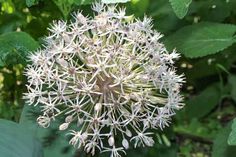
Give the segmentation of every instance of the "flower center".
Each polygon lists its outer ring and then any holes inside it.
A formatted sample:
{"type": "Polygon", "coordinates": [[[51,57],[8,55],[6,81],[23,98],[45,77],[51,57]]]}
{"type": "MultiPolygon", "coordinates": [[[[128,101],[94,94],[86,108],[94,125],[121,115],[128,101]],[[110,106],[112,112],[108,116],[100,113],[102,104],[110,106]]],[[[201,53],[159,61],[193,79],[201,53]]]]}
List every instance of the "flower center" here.
{"type": "Polygon", "coordinates": [[[98,78],[97,83],[98,86],[101,93],[106,94],[112,92],[114,89],[115,88],[110,86],[113,82],[114,81],[110,78],[107,77],[103,80],[98,78]]]}
{"type": "Polygon", "coordinates": [[[101,100],[105,103],[114,103],[112,99],[114,98],[116,98],[117,92],[121,91],[119,89],[119,84],[115,85],[114,84],[114,80],[111,78],[107,77],[103,77],[103,79],[99,78],[97,80],[97,85],[99,88],[99,92],[103,93],[102,94],[103,100],[101,100]],[[112,97],[113,95],[113,98],[112,97]]]}

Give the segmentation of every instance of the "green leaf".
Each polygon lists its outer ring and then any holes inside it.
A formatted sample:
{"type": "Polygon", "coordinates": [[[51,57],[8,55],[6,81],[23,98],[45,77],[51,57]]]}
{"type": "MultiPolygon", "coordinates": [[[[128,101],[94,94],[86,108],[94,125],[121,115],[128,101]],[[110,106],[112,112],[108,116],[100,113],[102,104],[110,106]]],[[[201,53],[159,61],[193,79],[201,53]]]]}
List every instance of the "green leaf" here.
{"type": "Polygon", "coordinates": [[[157,1],[150,1],[149,5],[145,14],[152,17],[153,18],[153,22],[154,28],[166,35],[167,35],[171,33],[184,25],[186,25],[184,21],[185,20],[179,20],[179,19],[173,11],[173,10],[170,4],[167,0],[159,0],[157,1]]]}
{"type": "Polygon", "coordinates": [[[201,21],[222,22],[229,16],[234,9],[233,10],[230,8],[234,8],[232,2],[233,1],[228,1],[228,2],[220,0],[206,0],[202,1],[194,1],[191,3],[191,7],[189,10],[189,15],[193,15],[193,14],[198,16],[201,17],[201,21]]]}
{"type": "Polygon", "coordinates": [[[137,17],[143,17],[143,15],[147,13],[147,9],[150,4],[150,0],[131,0],[131,3],[129,3],[125,6],[127,6],[127,14],[134,14],[136,18],[137,17]]]}
{"type": "Polygon", "coordinates": [[[2,157],[43,157],[41,145],[35,137],[33,136],[31,132],[20,125],[11,121],[0,119],[0,153],[2,157]]]}
{"type": "Polygon", "coordinates": [[[187,101],[186,104],[187,104],[184,110],[185,111],[188,118],[199,118],[204,116],[208,114],[219,102],[221,98],[220,85],[218,84],[214,84],[210,86],[209,86],[198,95],[187,101]]]}
{"type": "Polygon", "coordinates": [[[106,4],[115,3],[125,3],[130,1],[132,0],[100,0],[104,3],[108,3],[106,4]]]}
{"type": "Polygon", "coordinates": [[[134,157],[177,157],[177,152],[178,148],[176,144],[172,144],[171,146],[165,146],[164,144],[160,144],[156,143],[153,147],[147,148],[149,147],[142,148],[144,147],[134,148],[136,149],[129,148],[131,149],[127,150],[127,156],[134,157]]]}
{"type": "Polygon", "coordinates": [[[71,11],[73,7],[74,2],[75,4],[74,0],[62,0],[64,1],[60,0],[52,0],[56,5],[63,15],[66,20],[71,11]]]}
{"type": "Polygon", "coordinates": [[[190,4],[191,4],[192,0],[169,0],[173,9],[177,16],[181,19],[186,15],[190,4]]]}
{"type": "Polygon", "coordinates": [[[220,73],[218,72],[223,72],[218,66],[219,64],[225,68],[227,70],[229,70],[232,65],[236,60],[236,56],[234,52],[234,51],[236,48],[236,44],[235,44],[230,47],[224,50],[223,51],[223,52],[213,55],[205,56],[206,57],[196,59],[191,61],[192,68],[189,69],[184,72],[186,76],[187,79],[188,77],[188,82],[194,81],[195,79],[199,79],[199,78],[203,79],[210,76],[217,75],[220,73]],[[199,74],[199,69],[201,69],[201,71],[199,74]]]}
{"type": "Polygon", "coordinates": [[[231,127],[232,129],[230,134],[228,138],[228,144],[231,145],[236,145],[236,117],[233,121],[233,123],[231,127]]]}
{"type": "Polygon", "coordinates": [[[22,27],[22,25],[26,24],[23,17],[19,16],[15,13],[11,14],[7,14],[3,16],[0,17],[0,34],[1,34],[14,31],[15,30],[19,27],[22,27]]]}
{"type": "Polygon", "coordinates": [[[167,45],[168,49],[172,49],[176,47],[179,52],[184,54],[187,58],[188,57],[192,58],[201,57],[219,52],[232,45],[235,41],[234,36],[233,38],[235,31],[236,33],[236,26],[234,25],[226,24],[212,23],[204,22],[202,23],[196,24],[184,27],[172,35],[166,38],[165,43],[167,45]]]}
{"type": "Polygon", "coordinates": [[[38,44],[31,36],[24,32],[12,32],[1,35],[0,36],[0,66],[3,66],[15,64],[26,64],[26,60],[29,52],[31,51],[35,51],[39,46],[38,44]]]}
{"type": "Polygon", "coordinates": [[[215,140],[214,141],[212,155],[212,157],[234,157],[236,153],[236,147],[234,146],[229,146],[227,142],[227,139],[229,134],[231,130],[231,124],[228,125],[224,128],[221,130],[220,131],[215,140]]]}
{"type": "MultiPolygon", "coordinates": [[[[20,124],[25,126],[25,128],[27,128],[34,132],[36,137],[42,142],[44,143],[44,157],[70,157],[74,155],[75,150],[68,142],[64,132],[58,132],[58,124],[54,125],[52,125],[48,128],[43,128],[37,125],[35,114],[33,111],[37,111],[38,109],[32,106],[26,105],[25,105],[22,112],[20,120],[20,124]]],[[[57,123],[57,121],[54,121],[53,124],[57,123]]]]}
{"type": "Polygon", "coordinates": [[[231,87],[231,93],[230,91],[232,99],[235,101],[236,101],[236,75],[230,75],[229,78],[229,83],[231,87]]]}
{"type": "Polygon", "coordinates": [[[175,130],[178,134],[187,135],[193,135],[191,136],[202,137],[200,138],[207,140],[205,141],[210,141],[218,134],[217,129],[221,128],[221,126],[218,121],[217,123],[215,120],[216,119],[208,118],[207,121],[204,121],[194,118],[187,123],[183,124],[182,121],[184,120],[185,121],[188,119],[182,119],[182,120],[178,119],[178,123],[179,124],[175,125],[175,130]]]}
{"type": "MultiPolygon", "coordinates": [[[[74,0],[74,3],[77,5],[85,5],[90,4],[96,1],[94,0],[74,0]]],[[[102,2],[107,4],[116,3],[125,3],[130,1],[132,0],[101,0],[102,2]]]]}
{"type": "Polygon", "coordinates": [[[29,8],[30,7],[39,3],[37,2],[40,0],[26,0],[26,4],[29,8]]]}
{"type": "Polygon", "coordinates": [[[93,0],[74,0],[74,3],[77,5],[86,5],[90,4],[94,2],[93,0]]]}

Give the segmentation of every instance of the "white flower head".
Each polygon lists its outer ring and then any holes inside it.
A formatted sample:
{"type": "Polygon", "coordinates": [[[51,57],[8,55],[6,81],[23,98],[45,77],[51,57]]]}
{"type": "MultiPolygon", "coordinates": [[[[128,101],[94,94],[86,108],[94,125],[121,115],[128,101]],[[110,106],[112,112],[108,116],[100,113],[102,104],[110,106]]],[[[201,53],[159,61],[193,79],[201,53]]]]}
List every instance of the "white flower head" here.
{"type": "Polygon", "coordinates": [[[121,153],[125,153],[125,150],[132,146],[152,146],[154,142],[152,135],[151,129],[162,129],[170,123],[171,117],[175,114],[175,110],[183,108],[182,97],[179,93],[183,82],[183,75],[177,75],[174,65],[175,58],[179,58],[179,54],[174,51],[170,54],[159,40],[163,36],[158,32],[152,29],[152,19],[145,17],[144,20],[132,19],[125,15],[125,8],[117,9],[114,5],[110,6],[100,3],[94,3],[93,10],[97,12],[94,18],[83,16],[81,12],[73,14],[74,22],[68,22],[60,21],[54,22],[48,30],[52,32],[46,39],[46,44],[43,49],[33,53],[30,57],[32,64],[27,66],[25,74],[28,78],[28,93],[25,93],[25,98],[29,104],[40,106],[42,114],[38,119],[39,124],[47,128],[58,116],[63,117],[64,121],[58,127],[59,130],[69,130],[68,134],[72,137],[69,143],[78,148],[83,147],[85,151],[94,155],[96,151],[101,152],[105,152],[110,151],[112,157],[119,157],[121,153]],[[77,129],[70,130],[71,124],[77,124],[77,129]],[[122,139],[116,139],[120,136],[122,139]]]}

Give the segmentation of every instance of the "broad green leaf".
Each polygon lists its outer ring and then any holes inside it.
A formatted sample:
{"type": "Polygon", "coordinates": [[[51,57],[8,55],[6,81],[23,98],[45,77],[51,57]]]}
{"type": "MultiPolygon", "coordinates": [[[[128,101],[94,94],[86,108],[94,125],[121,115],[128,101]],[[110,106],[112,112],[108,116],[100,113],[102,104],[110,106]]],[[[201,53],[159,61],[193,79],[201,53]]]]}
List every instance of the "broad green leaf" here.
{"type": "Polygon", "coordinates": [[[190,4],[191,4],[192,0],[169,0],[173,9],[177,16],[181,19],[186,15],[190,4]]]}
{"type": "Polygon", "coordinates": [[[219,131],[219,133],[214,141],[212,155],[212,157],[234,157],[236,153],[236,146],[229,146],[227,142],[227,139],[231,130],[231,124],[228,124],[226,127],[219,131]]]}
{"type": "Polygon", "coordinates": [[[113,3],[125,3],[131,1],[129,0],[100,0],[104,3],[108,3],[106,4],[113,3]]]}
{"type": "Polygon", "coordinates": [[[206,56],[207,55],[214,54],[221,51],[235,43],[235,39],[234,35],[236,31],[236,26],[234,25],[226,24],[212,23],[205,22],[197,24],[196,24],[184,27],[172,35],[166,38],[165,42],[168,48],[170,49],[177,48],[177,50],[181,53],[182,53],[187,57],[193,58],[206,56]]]}
{"type": "MultiPolygon", "coordinates": [[[[42,142],[44,143],[44,157],[71,157],[74,155],[75,149],[70,145],[69,144],[65,135],[65,132],[58,132],[58,130],[57,126],[51,126],[48,128],[43,128],[37,125],[36,118],[34,115],[32,111],[34,111],[38,109],[32,106],[26,105],[25,104],[20,120],[20,124],[25,126],[25,128],[27,128],[34,132],[36,137],[42,142]]],[[[55,120],[54,124],[57,123],[55,120]]]]}
{"type": "Polygon", "coordinates": [[[186,102],[186,106],[184,110],[185,111],[188,118],[198,118],[202,117],[206,115],[218,104],[221,99],[221,95],[220,88],[219,84],[214,84],[210,86],[209,86],[198,95],[192,98],[186,102]]]}
{"type": "Polygon", "coordinates": [[[30,7],[39,3],[37,2],[40,0],[26,0],[26,4],[29,8],[30,7]]]}
{"type": "Polygon", "coordinates": [[[43,156],[42,152],[42,148],[40,142],[33,136],[31,132],[19,124],[15,123],[11,121],[0,119],[0,156],[5,157],[41,157],[43,156]]]}
{"type": "Polygon", "coordinates": [[[231,127],[231,129],[232,129],[230,134],[228,138],[228,144],[231,145],[236,145],[236,117],[233,121],[233,123],[231,127]]]}
{"type": "Polygon", "coordinates": [[[25,64],[26,62],[26,60],[29,52],[31,51],[35,51],[38,47],[39,46],[38,44],[31,36],[24,32],[11,32],[9,33],[8,33],[0,35],[0,66],[10,65],[15,64],[20,64],[18,63],[25,64]]]}
{"type": "Polygon", "coordinates": [[[236,101],[236,75],[230,75],[229,78],[229,83],[231,87],[231,96],[234,101],[236,101]]]}

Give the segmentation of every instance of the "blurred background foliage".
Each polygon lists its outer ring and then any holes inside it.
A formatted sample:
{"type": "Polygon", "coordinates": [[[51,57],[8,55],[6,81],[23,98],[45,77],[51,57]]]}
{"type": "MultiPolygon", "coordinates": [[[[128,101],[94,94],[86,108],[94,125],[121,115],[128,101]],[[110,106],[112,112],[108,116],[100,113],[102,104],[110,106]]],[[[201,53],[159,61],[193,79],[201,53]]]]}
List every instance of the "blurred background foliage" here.
{"type": "MultiPolygon", "coordinates": [[[[168,128],[163,131],[156,131],[155,140],[158,141],[154,147],[150,148],[129,149],[127,156],[144,157],[236,157],[236,124],[236,120],[233,120],[236,114],[236,18],[236,0],[101,0],[106,3],[123,2],[118,4],[127,8],[127,13],[141,19],[145,15],[153,18],[153,27],[165,35],[162,40],[166,45],[169,50],[176,48],[178,52],[182,54],[182,58],[178,61],[177,65],[180,73],[185,73],[186,77],[186,83],[183,88],[186,106],[182,111],[179,111],[173,120],[173,124],[168,128]]],[[[78,157],[87,156],[82,151],[73,149],[67,145],[65,134],[57,132],[56,124],[49,129],[41,129],[34,123],[37,112],[30,107],[24,104],[22,97],[22,93],[26,90],[24,85],[26,81],[23,75],[24,68],[27,63],[26,59],[29,52],[37,49],[47,33],[47,28],[53,20],[62,19],[70,21],[72,11],[83,10],[84,14],[92,15],[91,9],[91,4],[94,0],[0,0],[0,119],[0,156],[8,157],[10,152],[17,154],[22,157],[78,157]],[[17,131],[17,136],[12,130],[17,131]]],[[[98,155],[95,156],[107,156],[107,154],[98,155]]]]}

